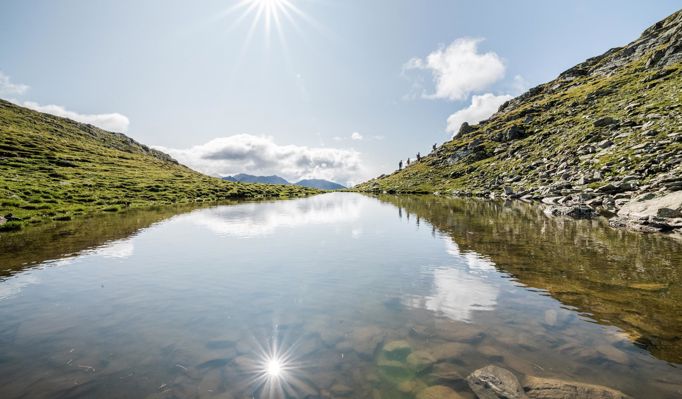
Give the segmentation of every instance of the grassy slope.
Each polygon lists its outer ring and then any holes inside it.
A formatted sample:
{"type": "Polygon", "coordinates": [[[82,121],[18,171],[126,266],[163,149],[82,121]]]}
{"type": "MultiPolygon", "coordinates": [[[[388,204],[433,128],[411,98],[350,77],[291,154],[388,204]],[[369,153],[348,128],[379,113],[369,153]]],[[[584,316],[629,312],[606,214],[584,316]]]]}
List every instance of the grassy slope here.
{"type": "Polygon", "coordinates": [[[115,212],[124,208],[177,203],[210,202],[233,199],[286,198],[312,194],[316,191],[300,187],[233,183],[201,174],[179,164],[166,155],[142,145],[121,134],[112,133],[66,119],[40,113],[0,100],[0,216],[10,213],[23,220],[4,224],[0,228],[7,230],[16,228],[21,224],[41,222],[47,220],[68,220],[74,216],[102,211],[115,212]]]}
{"type": "MultiPolygon", "coordinates": [[[[646,63],[659,51],[668,49],[664,46],[642,49],[643,54],[629,55],[637,41],[629,46],[613,50],[576,67],[573,72],[533,89],[510,103],[489,119],[473,127],[474,131],[454,138],[418,162],[397,172],[371,180],[356,187],[360,191],[416,192],[459,191],[482,195],[501,190],[502,186],[512,186],[515,192],[523,191],[538,192],[545,187],[568,180],[576,187],[580,176],[594,176],[594,172],[601,172],[603,177],[587,183],[586,188],[595,188],[609,180],[616,180],[626,175],[637,173],[643,185],[664,174],[682,173],[680,162],[682,151],[682,63],[676,62],[652,68],[646,63]],[[513,127],[523,128],[526,137],[514,140],[500,140],[498,136],[513,127]],[[620,122],[610,126],[596,127],[593,122],[605,116],[616,118],[620,122]],[[605,140],[611,140],[614,144],[604,150],[597,145],[605,140]]],[[[673,24],[679,38],[682,15],[679,11],[661,23],[673,24]]],[[[661,34],[654,26],[650,30],[650,36],[661,34]]]]}

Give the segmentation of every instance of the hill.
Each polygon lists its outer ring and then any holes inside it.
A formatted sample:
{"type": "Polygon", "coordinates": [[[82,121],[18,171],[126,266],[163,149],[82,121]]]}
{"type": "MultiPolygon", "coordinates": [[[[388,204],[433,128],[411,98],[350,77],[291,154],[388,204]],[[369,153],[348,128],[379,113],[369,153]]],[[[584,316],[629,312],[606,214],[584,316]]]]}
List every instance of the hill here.
{"type": "MultiPolygon", "coordinates": [[[[645,30],[640,38],[623,47],[611,49],[602,55],[590,59],[562,73],[555,80],[538,86],[502,105],[496,114],[475,126],[463,124],[456,136],[419,161],[389,175],[384,175],[355,187],[358,191],[418,193],[436,192],[461,195],[491,196],[537,200],[556,206],[548,212],[587,217],[595,213],[613,215],[632,201],[656,201],[665,195],[682,189],[682,10],[645,30]]],[[[662,212],[632,214],[636,220],[653,229],[682,227],[682,220],[669,220],[682,217],[682,203],[662,212]]],[[[676,202],[668,197],[663,203],[676,202]]]]}
{"type": "Polygon", "coordinates": [[[317,189],[324,190],[339,190],[347,188],[340,184],[326,180],[320,179],[305,179],[295,183],[295,185],[317,189]]]}
{"type": "Polygon", "coordinates": [[[314,190],[293,186],[255,185],[238,184],[207,176],[179,164],[168,155],[139,143],[122,134],[108,132],[90,125],[34,111],[0,100],[0,230],[18,229],[23,224],[41,222],[47,220],[68,220],[75,216],[101,211],[116,212],[129,207],[143,207],[154,205],[219,201],[224,200],[294,197],[312,194],[314,190]]]}
{"type": "Polygon", "coordinates": [[[225,180],[236,182],[252,183],[273,184],[277,184],[286,185],[290,184],[287,180],[281,177],[276,175],[266,176],[258,176],[241,173],[233,176],[229,176],[222,178],[225,180]]]}

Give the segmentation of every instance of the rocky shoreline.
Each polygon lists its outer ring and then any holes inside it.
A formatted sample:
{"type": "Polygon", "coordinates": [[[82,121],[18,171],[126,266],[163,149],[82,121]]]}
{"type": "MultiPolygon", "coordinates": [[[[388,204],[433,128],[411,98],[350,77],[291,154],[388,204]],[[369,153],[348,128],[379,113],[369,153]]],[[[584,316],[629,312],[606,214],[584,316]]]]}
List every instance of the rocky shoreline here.
{"type": "Polygon", "coordinates": [[[540,203],[546,216],[566,216],[578,219],[588,219],[601,216],[609,219],[609,224],[613,227],[651,233],[665,233],[682,236],[682,175],[662,175],[649,185],[639,186],[639,176],[627,176],[618,181],[606,183],[596,188],[575,188],[569,183],[559,183],[534,190],[516,191],[510,186],[506,186],[499,192],[472,193],[457,191],[451,193],[456,196],[478,196],[492,198],[515,199],[540,203]]]}

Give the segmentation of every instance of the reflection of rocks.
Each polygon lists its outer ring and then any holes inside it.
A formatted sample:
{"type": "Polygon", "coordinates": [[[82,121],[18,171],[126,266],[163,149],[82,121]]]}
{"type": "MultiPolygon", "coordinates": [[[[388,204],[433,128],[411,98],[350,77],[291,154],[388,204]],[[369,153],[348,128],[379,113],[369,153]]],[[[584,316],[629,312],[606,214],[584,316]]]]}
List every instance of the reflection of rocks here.
{"type": "Polygon", "coordinates": [[[523,399],[527,398],[516,376],[508,370],[492,365],[490,365],[475,371],[467,377],[467,381],[471,389],[475,392],[479,399],[523,399]]]}
{"type": "MultiPolygon", "coordinates": [[[[579,313],[591,314],[600,324],[614,325],[623,330],[632,342],[652,353],[656,358],[677,363],[682,362],[682,340],[677,332],[682,331],[682,319],[676,316],[682,313],[682,281],[675,265],[681,261],[682,242],[658,235],[643,235],[610,228],[603,219],[577,220],[565,218],[547,218],[539,208],[520,202],[507,203],[437,196],[379,196],[380,200],[392,203],[406,211],[426,220],[457,243],[454,255],[460,257],[468,253],[477,253],[524,285],[545,290],[551,296],[579,313]]],[[[546,314],[545,327],[560,328],[570,322],[560,312],[557,316],[546,314]]],[[[415,307],[422,304],[409,302],[415,307]]]]}
{"type": "Polygon", "coordinates": [[[524,383],[524,388],[529,398],[546,399],[626,399],[630,397],[621,392],[613,389],[601,386],[553,379],[541,378],[529,376],[524,383]]]}

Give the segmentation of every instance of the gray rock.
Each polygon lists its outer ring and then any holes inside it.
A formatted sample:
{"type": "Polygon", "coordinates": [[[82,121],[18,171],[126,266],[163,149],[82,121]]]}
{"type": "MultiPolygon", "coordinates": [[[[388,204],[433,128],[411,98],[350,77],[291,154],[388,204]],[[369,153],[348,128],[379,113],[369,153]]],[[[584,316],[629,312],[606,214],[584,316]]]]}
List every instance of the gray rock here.
{"type": "Polygon", "coordinates": [[[508,370],[494,365],[490,365],[475,371],[467,377],[468,386],[472,389],[479,399],[526,399],[527,397],[515,375],[508,370]]]}
{"type": "Polygon", "coordinates": [[[532,399],[626,399],[631,398],[619,391],[606,387],[595,385],[559,380],[528,376],[524,382],[524,389],[528,397],[532,399]]]}
{"type": "Polygon", "coordinates": [[[470,126],[469,123],[465,122],[460,126],[460,128],[457,135],[460,137],[461,137],[467,134],[476,130],[476,129],[470,126]]]}
{"type": "Polygon", "coordinates": [[[613,125],[617,124],[620,122],[616,119],[611,117],[603,117],[598,119],[594,122],[594,126],[597,127],[601,127],[613,125]]]}

